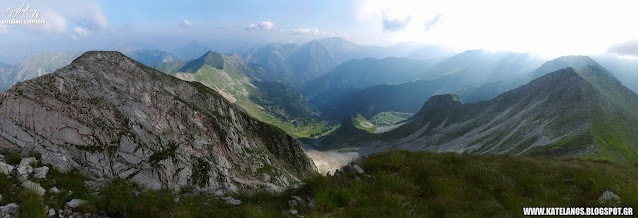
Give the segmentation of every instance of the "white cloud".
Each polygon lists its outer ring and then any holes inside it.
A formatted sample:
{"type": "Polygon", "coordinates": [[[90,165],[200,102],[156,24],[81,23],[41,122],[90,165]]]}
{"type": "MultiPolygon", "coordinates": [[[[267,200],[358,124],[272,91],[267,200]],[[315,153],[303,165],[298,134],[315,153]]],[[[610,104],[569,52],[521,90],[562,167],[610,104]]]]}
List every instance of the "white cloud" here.
{"type": "Polygon", "coordinates": [[[415,1],[404,0],[358,0],[355,14],[358,23],[365,30],[360,37],[362,43],[382,44],[386,45],[406,41],[411,41],[432,44],[441,44],[462,50],[482,48],[493,50],[505,50],[536,53],[546,57],[553,57],[561,55],[573,55],[602,54],[612,45],[638,38],[638,28],[634,28],[638,23],[638,15],[635,11],[635,1],[621,0],[611,2],[595,1],[564,0],[560,1],[544,0],[531,1],[487,0],[483,1],[463,0],[436,1],[432,0],[415,1]],[[404,21],[406,17],[411,17],[410,21],[399,31],[393,32],[386,27],[384,32],[384,19],[404,21]]]}
{"type": "Polygon", "coordinates": [[[107,19],[103,14],[101,8],[97,5],[93,5],[89,4],[78,8],[78,10],[72,11],[69,13],[69,17],[72,22],[89,30],[96,31],[100,31],[109,29],[109,23],[107,19]]]}
{"type": "Polygon", "coordinates": [[[177,26],[189,28],[194,26],[193,25],[192,22],[191,22],[187,20],[184,20],[177,26]]]}
{"type": "Polygon", "coordinates": [[[75,26],[77,27],[72,28],[72,30],[75,34],[71,35],[72,39],[77,40],[81,37],[87,36],[88,35],[88,31],[85,29],[81,27],[75,26]]]}
{"type": "Polygon", "coordinates": [[[246,27],[245,26],[245,30],[250,31],[267,30],[271,30],[274,28],[274,24],[270,21],[262,21],[260,22],[255,24],[251,24],[246,27]]]}
{"type": "Polygon", "coordinates": [[[46,21],[46,24],[36,25],[16,25],[16,27],[21,28],[25,28],[26,30],[47,33],[60,33],[66,31],[68,26],[67,19],[62,15],[50,10],[43,10],[44,15],[37,19],[42,19],[46,21]]]}
{"type": "Polygon", "coordinates": [[[411,19],[411,16],[407,16],[406,18],[402,19],[392,19],[385,16],[382,19],[383,27],[383,31],[397,32],[398,31],[405,30],[407,26],[411,19]]]}
{"type": "Polygon", "coordinates": [[[88,35],[88,33],[84,28],[78,27],[74,27],[73,30],[76,34],[77,33],[78,36],[84,36],[88,35]]]}
{"type": "Polygon", "coordinates": [[[432,19],[426,22],[425,21],[424,27],[425,25],[425,29],[424,31],[426,32],[440,25],[445,22],[445,18],[440,15],[437,15],[432,19]]]}
{"type": "Polygon", "coordinates": [[[631,56],[638,57],[638,40],[632,40],[627,42],[619,43],[609,47],[607,51],[614,54],[627,56],[631,56]]]}
{"type": "Polygon", "coordinates": [[[321,31],[320,33],[319,29],[301,28],[295,28],[297,29],[293,29],[290,31],[294,34],[305,34],[320,35],[321,31]]]}

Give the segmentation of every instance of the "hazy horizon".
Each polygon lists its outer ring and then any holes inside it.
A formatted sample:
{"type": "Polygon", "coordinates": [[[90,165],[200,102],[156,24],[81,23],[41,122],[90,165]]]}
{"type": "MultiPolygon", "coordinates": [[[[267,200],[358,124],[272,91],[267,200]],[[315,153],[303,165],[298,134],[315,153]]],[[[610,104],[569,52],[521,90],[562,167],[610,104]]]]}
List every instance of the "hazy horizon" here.
{"type": "Polygon", "coordinates": [[[632,28],[638,21],[638,14],[632,11],[633,1],[595,2],[569,1],[447,1],[443,2],[431,1],[339,1],[335,0],[304,2],[281,0],[264,2],[244,1],[225,2],[221,1],[187,1],[176,3],[149,1],[138,1],[134,2],[93,0],[89,1],[67,0],[52,2],[40,0],[11,0],[0,3],[3,12],[0,33],[4,48],[0,53],[1,57],[23,57],[37,52],[136,49],[153,49],[171,51],[195,42],[215,51],[226,53],[238,52],[272,43],[290,43],[301,44],[311,40],[329,37],[340,37],[361,45],[388,46],[404,42],[409,42],[442,46],[458,52],[466,50],[479,49],[533,53],[549,59],[564,55],[594,55],[611,54],[638,57],[638,29],[632,28]],[[45,24],[8,24],[12,20],[44,20],[45,24]]]}

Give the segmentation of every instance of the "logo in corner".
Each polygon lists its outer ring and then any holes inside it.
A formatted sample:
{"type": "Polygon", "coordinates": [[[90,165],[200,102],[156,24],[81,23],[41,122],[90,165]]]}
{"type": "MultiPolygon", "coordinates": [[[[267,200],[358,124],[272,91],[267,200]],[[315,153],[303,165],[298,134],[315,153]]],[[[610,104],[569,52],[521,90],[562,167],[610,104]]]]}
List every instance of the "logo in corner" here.
{"type": "Polygon", "coordinates": [[[41,11],[35,8],[29,3],[26,1],[24,1],[21,6],[17,7],[10,6],[3,11],[3,16],[9,19],[2,19],[1,24],[22,24],[26,25],[37,24],[46,24],[46,20],[40,18],[45,16],[41,11]],[[29,19],[19,19],[21,18],[31,18],[29,19]]]}

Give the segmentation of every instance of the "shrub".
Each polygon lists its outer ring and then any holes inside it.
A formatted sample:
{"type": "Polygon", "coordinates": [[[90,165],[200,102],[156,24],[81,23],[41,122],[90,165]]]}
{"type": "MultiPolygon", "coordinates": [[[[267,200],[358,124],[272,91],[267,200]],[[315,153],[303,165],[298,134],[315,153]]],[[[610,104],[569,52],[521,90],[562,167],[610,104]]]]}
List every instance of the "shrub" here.
{"type": "Polygon", "coordinates": [[[8,164],[15,165],[19,164],[22,158],[20,154],[21,153],[12,153],[10,154],[9,154],[6,161],[8,164]]]}
{"type": "Polygon", "coordinates": [[[94,206],[87,205],[85,208],[92,208],[103,210],[111,217],[167,217],[171,216],[176,205],[173,201],[173,196],[168,190],[146,191],[138,191],[139,188],[135,184],[125,180],[115,179],[101,191],[101,197],[89,202],[93,202],[94,206]]]}
{"type": "Polygon", "coordinates": [[[21,217],[35,217],[39,218],[42,217],[46,217],[46,211],[44,201],[42,197],[35,192],[31,190],[23,189],[25,190],[20,191],[18,195],[20,208],[20,213],[21,217]]]}
{"type": "Polygon", "coordinates": [[[15,177],[9,177],[5,175],[1,174],[0,175],[0,193],[3,197],[1,201],[0,200],[0,205],[4,205],[13,201],[14,201],[18,187],[17,189],[19,183],[18,179],[15,177]]]}

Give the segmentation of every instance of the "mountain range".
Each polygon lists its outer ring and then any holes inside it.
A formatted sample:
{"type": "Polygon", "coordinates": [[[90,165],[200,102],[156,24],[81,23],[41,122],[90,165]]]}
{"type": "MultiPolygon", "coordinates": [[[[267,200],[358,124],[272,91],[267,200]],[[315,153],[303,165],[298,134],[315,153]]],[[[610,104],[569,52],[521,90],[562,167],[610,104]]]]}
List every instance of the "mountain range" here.
{"type": "Polygon", "coordinates": [[[443,57],[451,55],[450,52],[435,46],[422,46],[414,44],[404,43],[389,47],[369,46],[358,45],[349,41],[336,37],[313,40],[303,45],[287,44],[270,44],[260,48],[250,50],[242,55],[247,61],[259,64],[275,75],[278,79],[295,83],[301,83],[318,77],[330,71],[340,64],[355,58],[377,58],[410,56],[425,59],[443,57]]]}
{"type": "Polygon", "coordinates": [[[162,63],[166,62],[175,61],[175,56],[165,51],[157,50],[123,50],[122,53],[127,56],[147,66],[151,67],[158,63],[162,63]]]}
{"type": "Polygon", "coordinates": [[[152,189],[168,188],[175,189],[188,185],[198,187],[212,194],[235,193],[248,190],[281,190],[299,183],[304,178],[316,174],[316,168],[295,139],[280,130],[246,115],[218,93],[197,82],[187,82],[157,71],[131,59],[118,52],[91,51],[83,54],[68,65],[50,74],[19,83],[0,95],[0,146],[6,151],[38,154],[43,164],[48,164],[62,172],[68,172],[74,169],[93,179],[127,179],[152,189]]]}
{"type": "Polygon", "coordinates": [[[598,65],[588,65],[579,71],[569,67],[542,76],[525,85],[499,95],[492,99],[475,103],[464,103],[458,95],[450,94],[432,96],[425,103],[416,115],[412,117],[400,127],[385,133],[373,134],[346,123],[333,134],[324,138],[323,143],[341,146],[363,145],[372,147],[376,150],[394,148],[443,152],[448,151],[478,154],[510,154],[536,156],[579,156],[620,161],[635,161],[638,148],[638,95],[625,87],[609,72],[598,65]]]}
{"type": "Polygon", "coordinates": [[[324,92],[311,99],[309,104],[319,110],[322,115],[333,119],[340,120],[358,113],[368,118],[385,111],[392,111],[414,113],[419,110],[420,104],[432,95],[457,92],[466,89],[494,81],[499,81],[509,78],[514,78],[532,70],[542,64],[542,60],[531,55],[506,52],[493,52],[481,50],[472,50],[461,53],[422,70],[412,81],[399,84],[387,84],[377,85],[358,90],[354,89],[340,92],[324,92]]]}
{"type": "Polygon", "coordinates": [[[227,56],[215,52],[209,51],[195,60],[174,62],[159,63],[154,67],[161,71],[187,81],[197,81],[215,90],[221,94],[227,99],[233,103],[247,107],[265,108],[269,112],[285,119],[291,119],[312,116],[312,112],[298,92],[281,84],[270,81],[270,77],[262,67],[256,64],[246,62],[239,55],[235,54],[227,56]]]}
{"type": "Polygon", "coordinates": [[[327,92],[332,93],[338,93],[353,90],[357,90],[380,84],[391,84],[408,82],[412,80],[424,70],[441,61],[439,58],[424,60],[416,60],[407,58],[387,57],[389,58],[377,59],[373,58],[355,59],[341,64],[329,72],[312,80],[306,81],[303,88],[306,99],[311,99],[316,95],[327,92]]]}
{"type": "Polygon", "coordinates": [[[541,66],[533,71],[525,74],[522,74],[512,79],[486,83],[479,86],[457,92],[462,98],[467,100],[467,102],[476,102],[490,99],[504,92],[518,87],[525,84],[534,79],[562,68],[571,67],[579,71],[583,71],[587,67],[591,65],[601,68],[604,67],[587,56],[563,56],[546,62],[541,66]]]}
{"type": "Polygon", "coordinates": [[[327,121],[319,119],[301,94],[291,86],[283,83],[275,82],[270,73],[258,64],[248,62],[236,54],[228,56],[209,51],[199,58],[188,61],[182,61],[159,63],[154,67],[163,72],[187,81],[197,81],[218,92],[228,100],[248,114],[262,121],[276,126],[297,137],[308,137],[312,135],[319,135],[327,131],[331,124],[327,121]]]}
{"type": "MultiPolygon", "coordinates": [[[[44,52],[35,54],[22,62],[18,64],[12,65],[5,64],[4,66],[0,65],[0,90],[6,90],[16,83],[19,82],[35,78],[47,74],[52,73],[56,70],[71,63],[75,59],[80,56],[83,52],[70,51],[68,52],[44,52]]],[[[174,59],[172,55],[166,52],[158,50],[135,50],[128,49],[121,51],[126,55],[148,66],[152,66],[157,63],[162,62],[173,61],[174,59]]]]}
{"type": "MultiPolygon", "coordinates": [[[[325,38],[311,41],[303,45],[287,44],[272,44],[243,53],[226,55],[211,51],[193,59],[181,61],[167,52],[156,50],[128,50],[122,52],[146,65],[182,80],[200,83],[214,90],[240,110],[252,117],[280,128],[296,137],[312,137],[327,134],[334,123],[345,120],[332,136],[325,137],[323,141],[334,144],[340,136],[393,134],[413,131],[404,129],[423,111],[423,103],[435,96],[454,92],[454,102],[465,102],[461,105],[486,104],[501,95],[519,89],[529,83],[558,70],[570,68],[583,78],[593,81],[590,77],[602,78],[596,70],[603,72],[608,78],[630,88],[634,86],[634,64],[631,60],[606,56],[597,56],[593,59],[585,56],[566,56],[547,61],[529,54],[480,50],[469,50],[444,59],[449,53],[435,46],[425,46],[409,43],[403,43],[388,47],[362,46],[340,38],[325,38]],[[413,114],[417,114],[409,120],[403,120],[413,114]],[[593,60],[601,60],[602,65],[593,60]]],[[[0,67],[0,72],[10,76],[3,77],[5,89],[18,82],[38,77],[51,72],[76,58],[80,52],[37,54],[18,65],[0,67]]],[[[623,93],[627,90],[602,90],[606,93],[622,93],[627,97],[634,92],[623,93]]],[[[194,41],[190,47],[201,49],[205,47],[194,41]]],[[[620,97],[613,96],[614,101],[631,102],[620,97]]],[[[625,109],[634,107],[620,104],[625,109]]],[[[604,107],[603,111],[616,110],[604,107]]],[[[611,159],[619,159],[615,153],[611,159]]]]}
{"type": "Polygon", "coordinates": [[[0,90],[5,90],[18,82],[35,78],[53,72],[59,68],[69,64],[74,59],[81,55],[81,52],[45,52],[41,53],[35,54],[19,64],[8,66],[0,67],[0,90]]]}

